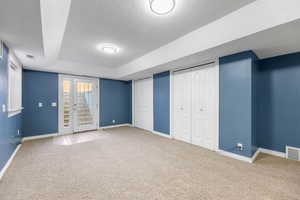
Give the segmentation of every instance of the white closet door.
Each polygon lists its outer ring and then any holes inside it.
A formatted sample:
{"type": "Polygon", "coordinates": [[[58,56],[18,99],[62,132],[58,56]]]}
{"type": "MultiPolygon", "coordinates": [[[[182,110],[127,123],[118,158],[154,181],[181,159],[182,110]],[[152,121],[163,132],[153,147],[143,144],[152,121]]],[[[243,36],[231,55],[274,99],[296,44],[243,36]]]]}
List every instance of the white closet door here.
{"type": "Polygon", "coordinates": [[[215,82],[216,84],[215,77],[215,72],[214,67],[207,67],[198,69],[193,72],[192,85],[192,143],[208,149],[214,150],[215,146],[215,131],[214,126],[215,126],[214,122],[215,110],[214,111],[215,105],[215,87],[216,89],[215,82]]]}
{"type": "Polygon", "coordinates": [[[191,87],[191,80],[192,72],[188,71],[181,71],[183,72],[178,72],[174,74],[174,121],[173,125],[174,129],[174,135],[175,139],[181,140],[187,142],[191,142],[191,87]]]}
{"type": "Polygon", "coordinates": [[[146,130],[151,131],[153,130],[153,79],[151,78],[146,78],[148,79],[139,80],[134,82],[134,94],[135,98],[134,103],[135,104],[134,111],[134,116],[135,126],[146,130]]]}

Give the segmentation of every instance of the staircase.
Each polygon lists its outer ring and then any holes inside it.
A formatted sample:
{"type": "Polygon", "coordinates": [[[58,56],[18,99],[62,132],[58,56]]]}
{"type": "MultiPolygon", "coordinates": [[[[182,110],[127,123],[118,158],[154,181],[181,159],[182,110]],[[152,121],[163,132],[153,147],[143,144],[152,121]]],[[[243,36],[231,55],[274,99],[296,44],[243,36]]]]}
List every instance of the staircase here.
{"type": "MultiPolygon", "coordinates": [[[[85,95],[81,95],[79,92],[77,99],[77,107],[76,105],[78,124],[79,126],[93,124],[93,116],[91,112],[91,108],[90,108],[88,103],[87,100],[89,96],[87,92],[85,95]]],[[[72,108],[70,100],[70,96],[68,92],[67,92],[65,93],[64,94],[64,127],[69,127],[72,115],[71,117],[71,110],[72,108]]]]}

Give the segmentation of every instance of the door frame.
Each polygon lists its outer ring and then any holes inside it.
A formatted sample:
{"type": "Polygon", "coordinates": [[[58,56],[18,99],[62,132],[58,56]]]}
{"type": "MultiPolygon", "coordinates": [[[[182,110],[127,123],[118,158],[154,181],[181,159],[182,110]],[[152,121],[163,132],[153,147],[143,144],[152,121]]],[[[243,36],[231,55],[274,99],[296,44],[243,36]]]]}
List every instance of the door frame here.
{"type": "MultiPolygon", "coordinates": [[[[210,60],[203,63],[197,64],[200,66],[198,67],[186,67],[186,70],[189,70],[191,68],[203,68],[208,66],[204,64],[207,63],[214,62],[214,63],[210,65],[214,65],[215,73],[215,105],[214,121],[215,139],[215,145],[214,150],[217,151],[219,150],[219,60],[218,58],[216,59],[210,60]]],[[[170,97],[170,135],[174,140],[174,117],[175,113],[174,96],[174,84],[175,86],[174,79],[174,75],[178,69],[177,69],[170,71],[170,97]]],[[[181,69],[184,70],[185,68],[181,69]]]]}
{"type": "MultiPolygon", "coordinates": [[[[96,129],[99,129],[100,119],[100,83],[99,78],[88,77],[84,76],[79,76],[63,74],[59,74],[58,83],[58,133],[61,135],[67,134],[71,134],[75,133],[74,129],[74,125],[71,126],[73,126],[73,130],[72,132],[66,131],[64,131],[62,120],[63,120],[62,116],[63,112],[63,108],[61,105],[62,100],[63,98],[61,90],[63,89],[62,81],[64,78],[73,79],[79,79],[94,80],[96,83],[96,96],[97,108],[96,112],[97,112],[95,117],[96,123],[96,129]]],[[[73,121],[72,119],[72,123],[74,123],[73,121]]]]}

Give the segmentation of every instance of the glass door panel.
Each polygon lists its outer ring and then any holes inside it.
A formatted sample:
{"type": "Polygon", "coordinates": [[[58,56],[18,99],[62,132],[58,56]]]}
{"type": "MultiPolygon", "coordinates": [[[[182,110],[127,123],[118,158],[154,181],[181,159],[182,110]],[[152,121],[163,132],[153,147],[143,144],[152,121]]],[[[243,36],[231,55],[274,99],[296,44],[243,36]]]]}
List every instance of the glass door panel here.
{"type": "Polygon", "coordinates": [[[98,128],[98,121],[99,117],[98,104],[99,100],[98,93],[98,80],[96,79],[84,78],[72,76],[60,75],[59,82],[59,132],[64,134],[83,131],[93,130],[98,128]]]}
{"type": "Polygon", "coordinates": [[[75,111],[75,132],[87,130],[96,129],[97,128],[96,113],[98,102],[97,104],[96,97],[96,88],[97,90],[96,84],[94,80],[90,80],[79,79],[75,80],[75,103],[76,106],[75,111]]]}

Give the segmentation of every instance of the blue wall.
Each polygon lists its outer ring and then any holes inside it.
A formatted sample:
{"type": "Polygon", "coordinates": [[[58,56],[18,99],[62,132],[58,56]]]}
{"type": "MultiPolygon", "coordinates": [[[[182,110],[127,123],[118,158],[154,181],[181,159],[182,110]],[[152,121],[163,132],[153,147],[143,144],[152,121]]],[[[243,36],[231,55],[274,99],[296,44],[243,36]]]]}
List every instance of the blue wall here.
{"type": "Polygon", "coordinates": [[[155,74],[154,77],[153,84],[154,98],[153,103],[154,101],[153,109],[154,107],[154,130],[168,135],[170,134],[170,72],[162,72],[164,73],[155,74]]]}
{"type": "Polygon", "coordinates": [[[38,72],[40,71],[23,70],[23,108],[24,106],[23,114],[23,137],[31,136],[47,134],[58,133],[58,107],[52,107],[50,103],[54,102],[58,103],[58,73],[38,72]],[[38,105],[39,102],[43,103],[43,107],[39,108],[38,105]]]}
{"type": "Polygon", "coordinates": [[[268,149],[283,152],[285,152],[285,145],[288,145],[300,148],[300,53],[297,53],[261,60],[259,65],[259,85],[258,89],[260,98],[259,101],[258,115],[259,123],[258,122],[259,129],[258,136],[259,146],[268,149]]]}
{"type": "Polygon", "coordinates": [[[20,134],[22,134],[22,123],[21,125],[22,118],[22,114],[19,114],[12,117],[8,118],[8,113],[6,112],[2,113],[2,105],[5,104],[7,108],[8,85],[8,70],[7,66],[8,62],[8,54],[9,50],[5,45],[4,47],[3,58],[1,59],[0,57],[0,108],[1,106],[0,113],[0,170],[3,170],[2,169],[14,151],[17,146],[20,142],[20,139],[21,135],[18,136],[17,132],[20,130],[20,134]]]}
{"type": "Polygon", "coordinates": [[[106,79],[100,79],[100,126],[106,126],[122,124],[128,123],[132,124],[132,85],[131,81],[122,81],[106,79]],[[115,119],[115,123],[111,122],[115,119]]]}
{"type": "Polygon", "coordinates": [[[254,148],[252,143],[255,139],[253,128],[255,128],[252,115],[253,111],[253,93],[254,95],[253,87],[254,71],[253,73],[254,62],[257,58],[252,51],[249,51],[220,58],[220,128],[219,133],[220,135],[219,148],[226,151],[250,157],[253,155],[254,148]],[[238,151],[236,147],[236,143],[242,143],[244,147],[244,151],[238,151]]]}

